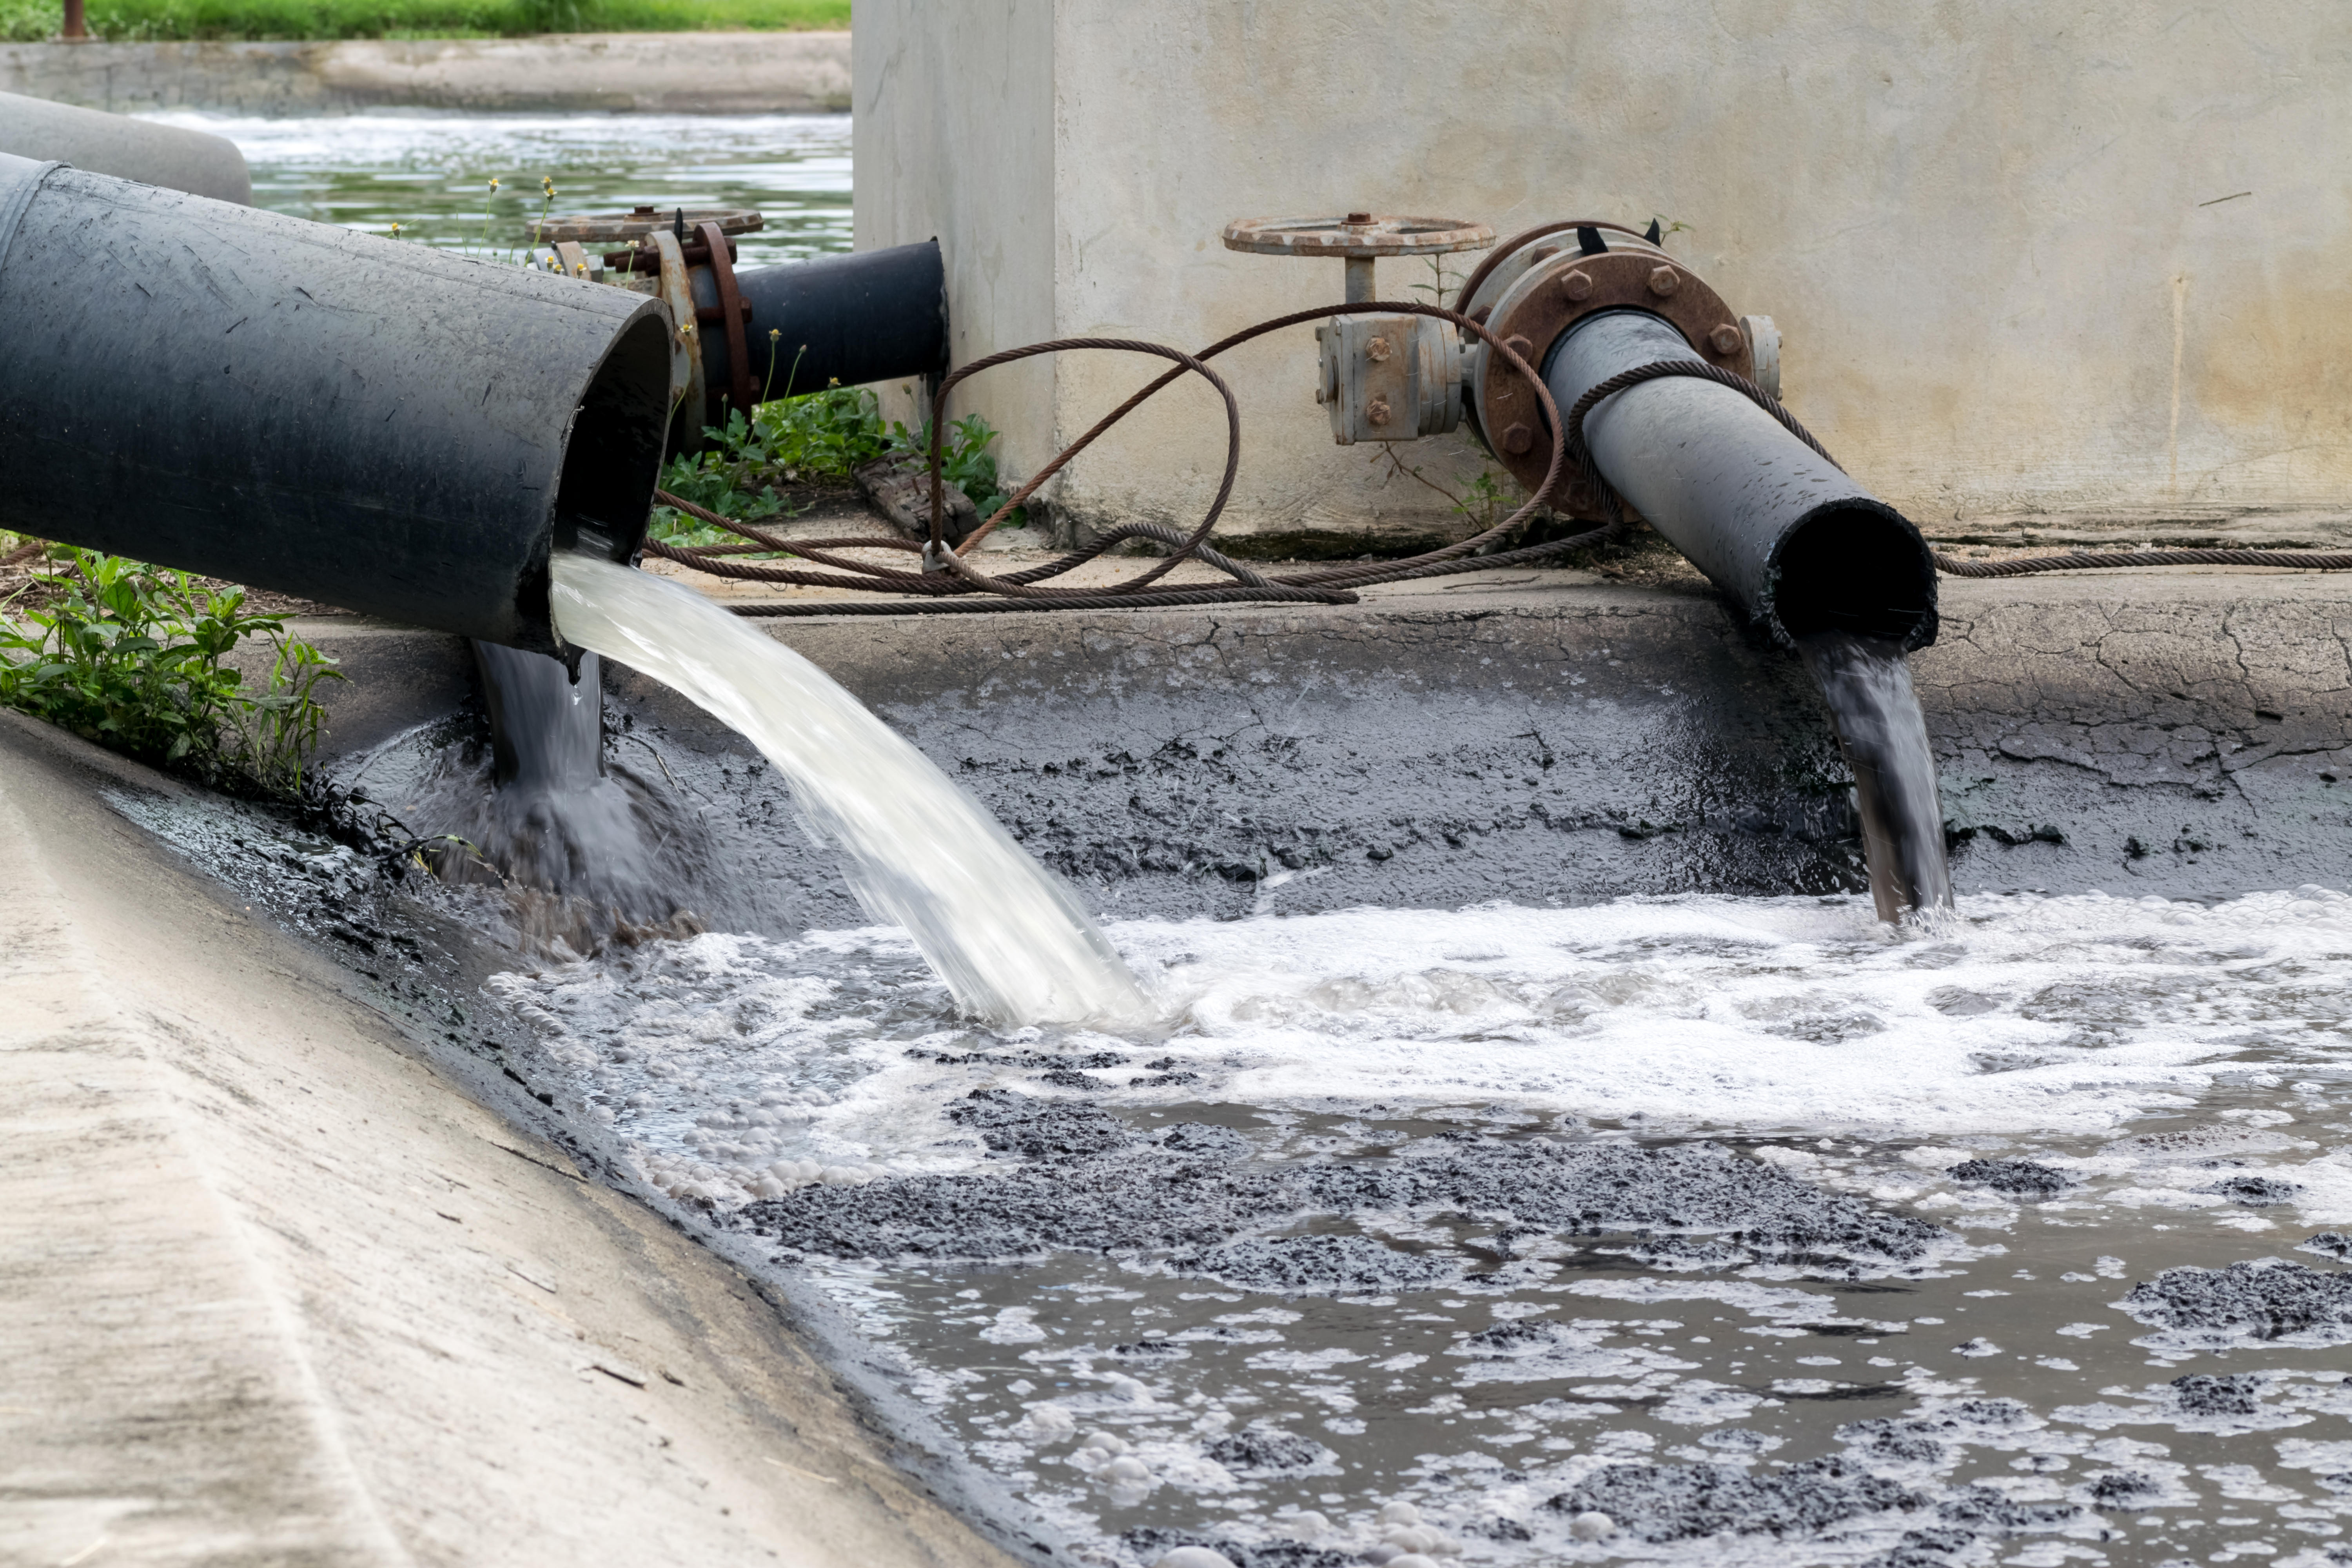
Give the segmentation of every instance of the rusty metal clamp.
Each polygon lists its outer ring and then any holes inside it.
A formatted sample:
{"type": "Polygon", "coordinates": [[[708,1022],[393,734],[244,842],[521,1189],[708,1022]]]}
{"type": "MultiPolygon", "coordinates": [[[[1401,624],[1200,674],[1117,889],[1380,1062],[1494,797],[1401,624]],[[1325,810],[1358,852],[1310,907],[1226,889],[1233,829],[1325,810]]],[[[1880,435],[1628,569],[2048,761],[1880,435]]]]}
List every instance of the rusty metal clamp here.
{"type": "Polygon", "coordinates": [[[698,340],[698,314],[694,301],[688,265],[677,235],[667,230],[655,230],[650,237],[658,258],[656,296],[668,308],[673,324],[671,342],[671,395],[689,420],[689,435],[698,435],[706,415],[705,378],[698,340]]]}

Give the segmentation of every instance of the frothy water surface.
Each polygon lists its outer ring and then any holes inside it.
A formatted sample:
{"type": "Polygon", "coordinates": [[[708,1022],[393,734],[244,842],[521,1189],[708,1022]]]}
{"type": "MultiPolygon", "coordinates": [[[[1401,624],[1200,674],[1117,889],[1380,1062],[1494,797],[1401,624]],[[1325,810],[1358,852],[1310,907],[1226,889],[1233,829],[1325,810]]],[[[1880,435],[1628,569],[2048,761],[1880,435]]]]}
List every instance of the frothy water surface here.
{"type": "Polygon", "coordinates": [[[1160,1003],[1155,1029],[990,1029],[967,1024],[898,931],[812,932],[788,942],[717,933],[499,979],[568,1079],[574,1112],[609,1126],[623,1160],[706,1224],[765,1240],[780,1264],[809,1271],[886,1357],[951,1447],[1001,1486],[1021,1527],[1062,1537],[1076,1561],[1143,1566],[1181,1542],[1208,1542],[1244,1568],[1342,1568],[1416,1549],[1442,1563],[1685,1561],[1917,1568],[2247,1557],[2321,1568],[2352,1521],[2351,1242],[2352,898],[2312,888],[2211,904],[2082,897],[1968,897],[1937,933],[1890,931],[1860,899],[1637,899],[1577,910],[1378,910],[1108,927],[1160,1003]]]}
{"type": "Polygon", "coordinates": [[[1027,856],[998,822],[917,750],[810,662],[688,587],[573,552],[558,552],[552,565],[553,617],[564,638],[659,679],[742,733],[787,777],[809,830],[841,851],[849,881],[868,910],[903,927],[964,1009],[1001,1024],[1136,1019],[1145,1008],[1131,976],[1073,892],[1027,856]]]}

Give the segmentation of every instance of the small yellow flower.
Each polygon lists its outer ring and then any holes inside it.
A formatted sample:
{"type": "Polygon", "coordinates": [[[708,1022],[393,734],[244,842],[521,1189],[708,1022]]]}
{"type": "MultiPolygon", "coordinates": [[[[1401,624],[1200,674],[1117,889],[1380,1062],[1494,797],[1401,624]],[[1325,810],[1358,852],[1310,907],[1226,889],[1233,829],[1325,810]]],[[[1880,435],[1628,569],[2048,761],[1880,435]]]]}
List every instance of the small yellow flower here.
{"type": "Polygon", "coordinates": [[[772,342],[781,339],[781,329],[772,328],[768,335],[772,342]]]}
{"type": "Polygon", "coordinates": [[[488,189],[494,195],[500,187],[500,180],[497,177],[491,177],[488,182],[488,189]]]}
{"type": "Polygon", "coordinates": [[[396,238],[402,231],[403,226],[400,222],[394,222],[390,227],[390,235],[396,238]]]}
{"type": "Polygon", "coordinates": [[[551,182],[551,176],[542,176],[542,186],[544,194],[551,198],[556,194],[556,190],[551,182]]]}

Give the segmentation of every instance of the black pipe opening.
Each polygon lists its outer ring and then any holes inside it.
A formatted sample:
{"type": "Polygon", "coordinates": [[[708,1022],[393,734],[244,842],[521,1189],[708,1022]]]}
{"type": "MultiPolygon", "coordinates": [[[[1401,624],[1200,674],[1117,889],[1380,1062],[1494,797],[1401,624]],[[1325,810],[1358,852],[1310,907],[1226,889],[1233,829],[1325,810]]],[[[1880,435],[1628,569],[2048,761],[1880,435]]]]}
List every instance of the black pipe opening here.
{"type": "Polygon", "coordinates": [[[621,563],[628,561],[641,546],[660,471],[669,416],[667,332],[660,318],[650,315],[634,321],[618,335],[591,377],[565,440],[554,510],[554,548],[585,550],[621,563]]]}
{"type": "Polygon", "coordinates": [[[1803,518],[1783,536],[1771,562],[1769,588],[1774,617],[1792,639],[1824,631],[1840,631],[1916,648],[1932,642],[1937,624],[1935,569],[1931,553],[1915,529],[1889,506],[1862,497],[1829,502],[1803,518]]]}

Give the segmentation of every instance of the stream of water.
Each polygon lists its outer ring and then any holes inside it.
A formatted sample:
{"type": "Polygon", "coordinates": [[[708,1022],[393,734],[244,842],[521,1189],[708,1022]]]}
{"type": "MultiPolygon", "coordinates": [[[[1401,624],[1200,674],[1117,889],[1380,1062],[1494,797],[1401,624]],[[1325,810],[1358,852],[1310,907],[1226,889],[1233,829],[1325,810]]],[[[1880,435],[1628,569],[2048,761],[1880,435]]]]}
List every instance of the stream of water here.
{"type": "Polygon", "coordinates": [[[1937,766],[1903,649],[1895,643],[1832,630],[1801,638],[1800,651],[1829,709],[1845,758],[1853,772],[1874,901],[1881,920],[1894,924],[1916,912],[1931,918],[1953,905],[1943,815],[1937,783],[1937,766]]]}
{"type": "Polygon", "coordinates": [[[869,912],[904,928],[961,1006],[1002,1025],[1139,1022],[1149,1010],[1130,974],[1073,892],[1028,857],[995,819],[913,747],[806,659],[695,592],[667,580],[574,552],[558,552],[553,563],[553,616],[562,637],[659,679],[742,733],[789,778],[808,830],[840,851],[848,879],[869,912]]]}

